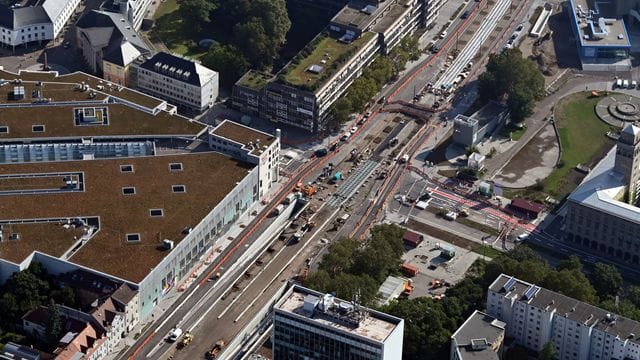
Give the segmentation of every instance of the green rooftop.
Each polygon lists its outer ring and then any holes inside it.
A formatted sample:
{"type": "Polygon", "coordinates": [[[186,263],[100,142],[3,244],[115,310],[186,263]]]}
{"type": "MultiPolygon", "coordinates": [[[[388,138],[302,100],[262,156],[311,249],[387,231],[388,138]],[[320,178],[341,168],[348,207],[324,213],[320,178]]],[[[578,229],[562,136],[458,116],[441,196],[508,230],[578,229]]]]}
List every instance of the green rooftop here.
{"type": "Polygon", "coordinates": [[[237,82],[238,85],[244,86],[250,88],[254,90],[258,90],[262,89],[273,76],[267,73],[250,70],[241,77],[237,82]]]}
{"type": "Polygon", "coordinates": [[[310,91],[314,91],[319,87],[328,79],[335,74],[338,69],[366,43],[370,41],[375,35],[373,32],[365,32],[361,37],[350,43],[343,43],[325,33],[318,36],[303,49],[283,70],[280,77],[281,80],[290,85],[303,88],[310,91]],[[314,65],[322,66],[322,70],[316,73],[307,70],[314,65]]]}

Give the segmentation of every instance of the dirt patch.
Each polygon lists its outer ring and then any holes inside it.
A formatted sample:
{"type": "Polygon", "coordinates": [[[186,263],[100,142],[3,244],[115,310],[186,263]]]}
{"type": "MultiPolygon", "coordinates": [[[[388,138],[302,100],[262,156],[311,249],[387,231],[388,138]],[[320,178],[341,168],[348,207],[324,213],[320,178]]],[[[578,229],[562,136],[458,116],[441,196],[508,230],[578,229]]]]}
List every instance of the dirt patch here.
{"type": "Polygon", "coordinates": [[[534,185],[539,180],[546,178],[553,170],[559,155],[559,147],[552,124],[548,124],[541,132],[519,151],[495,178],[499,182],[507,187],[521,188],[534,185]]]}

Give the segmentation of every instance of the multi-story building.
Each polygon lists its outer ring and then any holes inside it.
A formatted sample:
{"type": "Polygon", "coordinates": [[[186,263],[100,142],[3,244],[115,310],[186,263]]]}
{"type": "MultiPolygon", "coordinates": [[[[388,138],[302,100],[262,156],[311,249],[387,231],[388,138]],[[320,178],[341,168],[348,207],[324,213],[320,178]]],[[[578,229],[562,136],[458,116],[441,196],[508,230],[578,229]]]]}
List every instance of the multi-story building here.
{"type": "Polygon", "coordinates": [[[640,323],[606,311],[602,309],[523,281],[502,273],[489,287],[487,297],[487,314],[505,323],[506,336],[514,339],[515,343],[533,351],[540,351],[546,343],[551,343],[555,348],[558,360],[567,360],[640,359],[640,339],[635,335],[640,333],[640,323]]]}
{"type": "Polygon", "coordinates": [[[81,50],[84,58],[91,71],[102,75],[105,80],[120,85],[129,86],[130,72],[134,61],[143,56],[151,53],[143,39],[139,37],[129,21],[123,18],[121,14],[105,11],[94,10],[87,13],[76,22],[76,36],[77,48],[81,50]]]}
{"type": "Polygon", "coordinates": [[[451,345],[450,360],[498,360],[502,358],[503,344],[505,333],[505,323],[482,312],[476,310],[456,331],[451,337],[451,345]]]}
{"type": "Polygon", "coordinates": [[[69,19],[73,14],[80,3],[80,0],[46,0],[34,6],[20,7],[15,5],[11,7],[4,5],[0,5],[0,44],[13,47],[34,42],[38,42],[55,39],[60,33],[69,19]]]}
{"type": "Polygon", "coordinates": [[[350,1],[334,17],[325,30],[310,42],[295,58],[274,76],[251,71],[241,78],[234,86],[232,96],[232,105],[249,114],[303,129],[310,132],[320,132],[327,128],[330,107],[362,73],[365,67],[371,63],[377,54],[385,54],[398,44],[402,38],[413,33],[428,17],[427,10],[436,11],[443,2],[435,2],[436,6],[429,2],[422,0],[402,1],[398,0],[380,1],[350,1]]]}
{"type": "Polygon", "coordinates": [[[639,2],[635,0],[618,0],[605,2],[590,0],[570,0],[569,6],[572,28],[575,36],[579,57],[581,61],[583,70],[594,71],[627,71],[631,69],[631,60],[629,56],[631,44],[623,16],[627,16],[631,20],[640,20],[640,15],[637,10],[639,2]]]}
{"type": "Polygon", "coordinates": [[[640,231],[640,209],[638,205],[640,185],[640,128],[628,124],[622,131],[616,145],[590,172],[576,189],[569,195],[567,203],[567,213],[565,217],[565,241],[597,255],[634,265],[640,264],[640,240],[637,235],[640,231]]]}
{"type": "Polygon", "coordinates": [[[453,141],[458,144],[464,147],[474,146],[483,140],[486,136],[490,136],[497,127],[504,124],[508,121],[509,117],[507,109],[499,103],[492,101],[470,116],[466,116],[462,114],[455,115],[454,126],[453,141]]]}
{"type": "Polygon", "coordinates": [[[317,292],[294,284],[273,307],[273,360],[310,358],[321,360],[348,359],[361,360],[394,360],[402,358],[404,320],[393,316],[360,306],[357,301],[351,302],[338,299],[331,295],[317,292]]]}
{"type": "MultiPolygon", "coordinates": [[[[0,281],[4,281],[14,272],[27,268],[32,261],[39,261],[53,275],[84,269],[130,285],[137,293],[124,292],[120,301],[137,305],[137,318],[144,320],[159,301],[188,277],[195,266],[214,254],[213,249],[229,244],[224,235],[240,216],[249,212],[273,186],[278,174],[279,133],[272,135],[241,126],[231,128],[226,122],[213,129],[180,115],[167,102],[124,87],[109,85],[99,78],[83,73],[61,75],[39,72],[34,77],[31,72],[11,73],[0,70],[0,78],[15,80],[0,87],[0,182],[21,179],[51,179],[34,186],[30,180],[29,191],[2,191],[3,200],[0,204],[0,281]],[[212,151],[189,152],[185,144],[207,134],[209,130],[212,138],[235,142],[233,146],[219,146],[212,142],[212,151]],[[181,151],[164,151],[173,144],[181,151]],[[38,206],[32,205],[37,194],[38,206]]],[[[132,308],[127,315],[125,308],[125,321],[136,321],[132,308]]]]}
{"type": "Polygon", "coordinates": [[[178,107],[179,111],[184,110],[190,112],[199,113],[211,107],[218,97],[218,87],[219,77],[217,72],[203,66],[198,62],[163,52],[159,52],[152,57],[134,65],[135,70],[131,75],[136,77],[130,83],[141,91],[165,100],[178,107]]]}
{"type": "Polygon", "coordinates": [[[146,15],[148,7],[152,2],[152,0],[109,0],[102,4],[101,9],[104,10],[120,14],[120,16],[125,18],[129,23],[133,25],[134,30],[139,30],[146,15]]]}

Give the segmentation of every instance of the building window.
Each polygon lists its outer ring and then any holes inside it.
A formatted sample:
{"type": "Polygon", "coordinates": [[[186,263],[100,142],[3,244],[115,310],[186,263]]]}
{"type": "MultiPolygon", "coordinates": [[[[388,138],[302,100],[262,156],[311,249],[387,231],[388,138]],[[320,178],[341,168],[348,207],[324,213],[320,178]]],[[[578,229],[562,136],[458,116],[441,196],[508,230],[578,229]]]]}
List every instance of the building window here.
{"type": "Polygon", "coordinates": [[[163,209],[150,209],[149,212],[151,217],[162,217],[163,215],[163,209]]]}
{"type": "Polygon", "coordinates": [[[175,193],[185,193],[186,191],[186,186],[184,185],[172,185],[172,192],[175,193]]]}
{"type": "Polygon", "coordinates": [[[5,134],[9,133],[9,127],[7,126],[0,126],[0,134],[5,134]]]}
{"type": "Polygon", "coordinates": [[[170,163],[169,166],[170,171],[181,171],[183,170],[183,166],[182,163],[170,163]]]}
{"type": "Polygon", "coordinates": [[[124,173],[133,173],[134,171],[134,166],[132,165],[120,165],[120,171],[124,173]]]}
{"type": "Polygon", "coordinates": [[[122,194],[125,195],[134,195],[136,192],[135,187],[123,187],[122,190],[122,194]]]}
{"type": "Polygon", "coordinates": [[[45,125],[32,125],[32,132],[34,132],[41,133],[45,131],[45,125]]]}
{"type": "Polygon", "coordinates": [[[129,242],[139,242],[140,240],[140,234],[138,233],[128,233],[130,234],[126,234],[126,241],[129,242]]]}

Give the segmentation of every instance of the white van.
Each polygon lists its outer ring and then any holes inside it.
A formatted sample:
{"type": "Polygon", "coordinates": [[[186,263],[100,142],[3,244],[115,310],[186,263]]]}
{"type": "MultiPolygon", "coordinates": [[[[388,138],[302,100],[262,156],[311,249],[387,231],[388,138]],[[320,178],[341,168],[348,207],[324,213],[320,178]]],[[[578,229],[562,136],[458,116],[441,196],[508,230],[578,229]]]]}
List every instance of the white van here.
{"type": "Polygon", "coordinates": [[[629,80],[625,79],[624,81],[623,79],[623,86],[621,87],[625,88],[629,88],[629,80]]]}
{"type": "Polygon", "coordinates": [[[622,79],[617,79],[615,83],[614,84],[614,88],[621,88],[623,83],[622,84],[622,79]]]}
{"type": "Polygon", "coordinates": [[[341,138],[342,141],[346,141],[350,138],[351,134],[350,132],[346,132],[341,138]]]}
{"type": "Polygon", "coordinates": [[[173,342],[177,341],[179,339],[183,332],[180,328],[176,327],[170,331],[168,338],[168,341],[173,342]]]}

